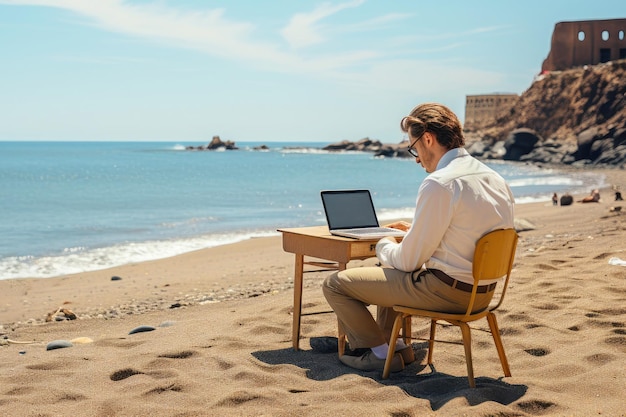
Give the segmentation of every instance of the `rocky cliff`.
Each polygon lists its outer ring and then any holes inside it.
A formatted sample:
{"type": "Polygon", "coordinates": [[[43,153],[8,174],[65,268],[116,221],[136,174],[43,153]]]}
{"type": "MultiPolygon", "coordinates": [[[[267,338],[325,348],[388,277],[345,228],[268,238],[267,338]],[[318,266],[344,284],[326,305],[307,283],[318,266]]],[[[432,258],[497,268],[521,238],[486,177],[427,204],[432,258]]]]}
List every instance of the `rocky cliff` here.
{"type": "MultiPolygon", "coordinates": [[[[504,110],[493,123],[478,131],[466,131],[467,147],[470,153],[481,159],[499,159],[548,164],[565,164],[577,166],[594,166],[626,168],[626,59],[597,65],[541,74],[510,109],[504,110]]],[[[384,144],[377,140],[366,138],[356,142],[345,141],[329,145],[324,149],[332,151],[353,150],[372,152],[378,156],[395,157],[410,157],[406,150],[407,143],[395,144],[384,144]]]]}
{"type": "Polygon", "coordinates": [[[511,109],[500,114],[494,123],[480,131],[466,133],[470,152],[479,157],[547,163],[560,163],[580,165],[594,164],[626,168],[626,59],[597,65],[541,74],[521,96],[511,109]]]}

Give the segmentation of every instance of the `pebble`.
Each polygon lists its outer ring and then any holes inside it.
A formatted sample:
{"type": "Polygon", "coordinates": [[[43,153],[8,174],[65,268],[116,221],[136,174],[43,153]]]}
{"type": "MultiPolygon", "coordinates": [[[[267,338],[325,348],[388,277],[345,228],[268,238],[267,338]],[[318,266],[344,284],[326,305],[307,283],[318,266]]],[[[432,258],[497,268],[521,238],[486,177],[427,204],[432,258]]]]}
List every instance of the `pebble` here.
{"type": "MultiPolygon", "coordinates": [[[[94,318],[107,320],[114,319],[119,319],[129,315],[136,315],[159,310],[167,310],[173,307],[177,308],[216,303],[225,301],[271,295],[293,290],[293,277],[286,276],[279,279],[266,281],[261,283],[234,284],[227,287],[216,283],[213,290],[205,292],[182,293],[173,297],[160,295],[146,299],[134,300],[130,303],[111,306],[107,308],[95,308],[81,311],[80,318],[94,318]]],[[[3,323],[0,327],[3,331],[12,330],[27,325],[44,324],[44,318],[36,319],[32,318],[25,322],[3,323]]],[[[312,273],[303,283],[304,288],[318,288],[325,277],[323,273],[318,275],[312,273]]]]}
{"type": "Polygon", "coordinates": [[[73,346],[72,342],[71,342],[67,340],[55,340],[53,341],[48,343],[46,350],[53,350],[63,348],[71,347],[73,346]]]}
{"type": "Polygon", "coordinates": [[[144,332],[152,331],[156,330],[156,328],[152,326],[144,325],[140,326],[139,326],[133,329],[129,332],[129,335],[137,333],[144,332]]]}
{"type": "Polygon", "coordinates": [[[111,281],[117,281],[122,280],[122,278],[118,276],[112,276],[111,279],[111,281]]]}

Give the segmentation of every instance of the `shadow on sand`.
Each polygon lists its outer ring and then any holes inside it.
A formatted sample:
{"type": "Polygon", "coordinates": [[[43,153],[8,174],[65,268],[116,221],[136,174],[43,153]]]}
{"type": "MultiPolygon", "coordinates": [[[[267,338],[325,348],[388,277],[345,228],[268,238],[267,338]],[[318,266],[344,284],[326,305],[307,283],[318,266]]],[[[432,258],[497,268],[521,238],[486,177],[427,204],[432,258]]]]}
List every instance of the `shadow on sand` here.
{"type": "Polygon", "coordinates": [[[413,343],[413,347],[416,354],[416,361],[408,366],[401,372],[392,374],[389,379],[383,380],[381,371],[357,371],[342,364],[337,360],[336,351],[329,351],[321,352],[314,350],[301,350],[297,352],[290,348],[277,350],[252,352],[252,355],[257,359],[270,365],[291,364],[307,370],[306,375],[313,380],[322,381],[330,380],[346,374],[357,374],[374,380],[384,385],[391,386],[397,386],[413,397],[428,400],[433,411],[436,411],[454,398],[465,397],[468,403],[473,406],[489,401],[497,402],[504,405],[508,405],[518,400],[525,395],[528,387],[524,385],[511,385],[499,379],[484,377],[476,377],[476,388],[470,388],[466,376],[459,377],[437,372],[432,365],[429,372],[422,372],[430,366],[423,364],[426,352],[425,345],[413,343]]]}

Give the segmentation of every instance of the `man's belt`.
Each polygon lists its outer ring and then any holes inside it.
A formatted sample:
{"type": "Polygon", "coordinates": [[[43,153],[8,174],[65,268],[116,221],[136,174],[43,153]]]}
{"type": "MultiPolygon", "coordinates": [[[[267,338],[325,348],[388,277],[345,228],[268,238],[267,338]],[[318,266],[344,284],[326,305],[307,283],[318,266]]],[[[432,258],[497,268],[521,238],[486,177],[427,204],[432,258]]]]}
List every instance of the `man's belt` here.
{"type": "MultiPolygon", "coordinates": [[[[441,281],[450,286],[465,292],[472,292],[473,285],[455,279],[449,276],[441,270],[433,269],[429,269],[427,270],[441,281]]],[[[493,291],[495,288],[497,283],[494,283],[477,287],[477,293],[487,293],[493,291]]]]}

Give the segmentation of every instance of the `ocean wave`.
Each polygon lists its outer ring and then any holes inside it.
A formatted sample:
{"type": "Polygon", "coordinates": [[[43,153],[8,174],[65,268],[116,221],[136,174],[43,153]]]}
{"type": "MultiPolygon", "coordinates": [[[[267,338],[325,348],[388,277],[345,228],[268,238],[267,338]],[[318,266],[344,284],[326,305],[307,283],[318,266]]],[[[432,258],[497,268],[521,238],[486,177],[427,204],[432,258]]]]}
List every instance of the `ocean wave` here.
{"type": "Polygon", "coordinates": [[[214,234],[191,238],[163,241],[135,242],[94,249],[89,249],[78,247],[64,249],[62,254],[38,257],[28,256],[8,257],[0,260],[0,279],[29,278],[46,278],[63,275],[81,273],[109,268],[134,263],[166,258],[197,250],[235,243],[253,238],[275,236],[279,233],[275,231],[259,231],[225,234],[214,234]]]}
{"type": "Polygon", "coordinates": [[[535,196],[527,196],[519,197],[515,198],[515,204],[525,204],[543,202],[550,202],[551,205],[552,203],[552,199],[551,195],[539,195],[535,196]]]}
{"type": "Polygon", "coordinates": [[[316,148],[304,147],[301,148],[297,147],[287,147],[285,148],[279,148],[278,151],[284,154],[328,154],[332,152],[325,150],[320,148],[316,148]]]}
{"type": "Polygon", "coordinates": [[[583,180],[579,178],[566,177],[562,176],[552,176],[550,177],[530,177],[518,179],[509,180],[508,183],[511,188],[520,187],[526,187],[544,185],[548,185],[552,186],[557,185],[561,185],[570,187],[573,186],[579,186],[584,184],[583,180]]]}

